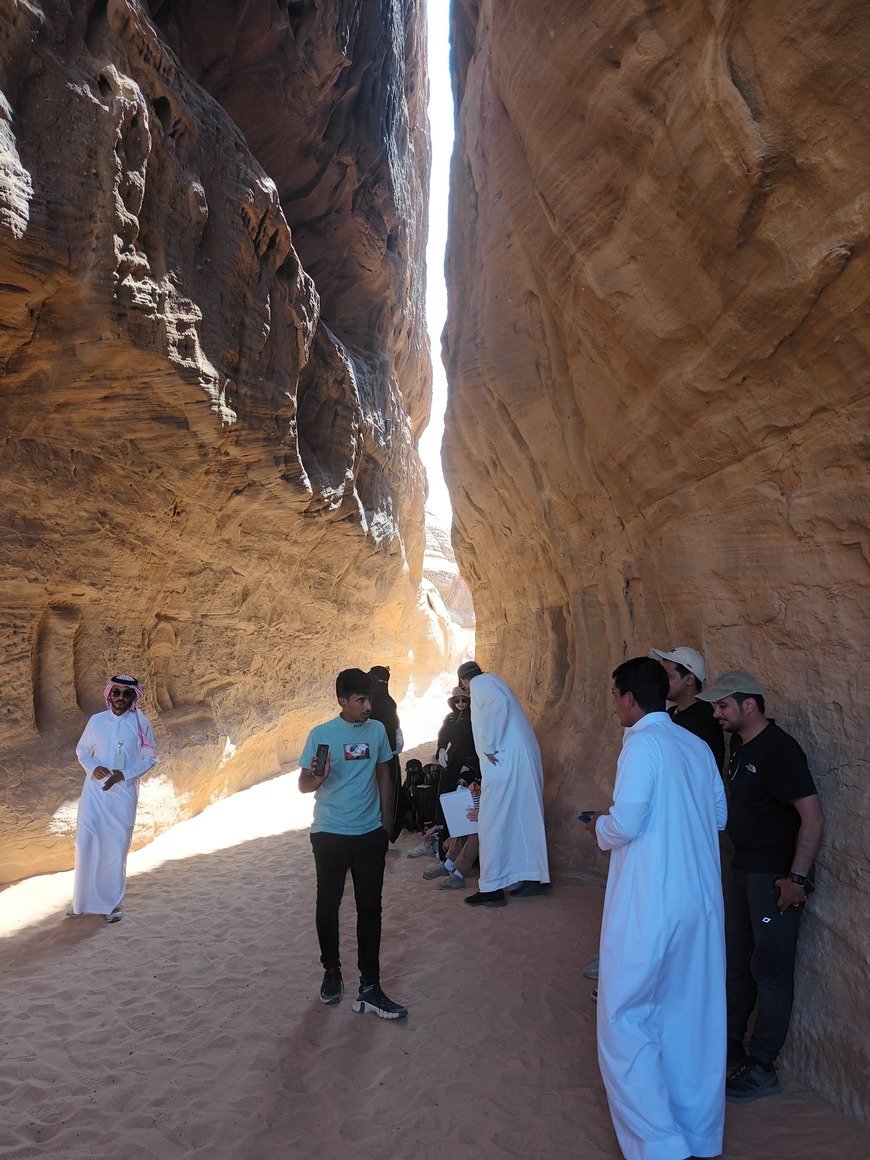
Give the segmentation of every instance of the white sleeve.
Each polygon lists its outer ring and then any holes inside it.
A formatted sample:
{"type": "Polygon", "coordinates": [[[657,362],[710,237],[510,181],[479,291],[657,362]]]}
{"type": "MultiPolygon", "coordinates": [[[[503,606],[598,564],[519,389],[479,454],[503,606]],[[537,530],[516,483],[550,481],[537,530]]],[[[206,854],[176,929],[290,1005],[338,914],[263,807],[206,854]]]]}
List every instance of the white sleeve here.
{"type": "Polygon", "coordinates": [[[150,722],[140,713],[140,721],[143,727],[143,731],[150,744],[150,748],[139,742],[138,747],[138,760],[130,769],[124,772],[124,779],[128,781],[135,780],[143,775],[159,762],[150,722]]]}
{"type": "Polygon", "coordinates": [[[656,785],[656,749],[644,738],[635,735],[625,743],[618,762],[613,804],[609,813],[600,816],[596,821],[596,836],[601,850],[611,850],[626,844],[640,836],[644,832],[650,816],[652,800],[656,785]]]}
{"type": "Polygon", "coordinates": [[[728,812],[727,801],[721,775],[717,769],[714,776],[714,791],[715,809],[717,829],[721,831],[726,827],[728,812]]]}
{"type": "Polygon", "coordinates": [[[94,718],[90,718],[76,747],[76,756],[80,764],[88,775],[92,775],[94,771],[101,763],[94,756],[95,735],[92,724],[94,718]]]}
{"type": "Polygon", "coordinates": [[[486,679],[488,674],[482,674],[471,681],[472,698],[472,724],[476,748],[479,748],[479,756],[497,753],[507,730],[510,702],[499,687],[486,679]]]}

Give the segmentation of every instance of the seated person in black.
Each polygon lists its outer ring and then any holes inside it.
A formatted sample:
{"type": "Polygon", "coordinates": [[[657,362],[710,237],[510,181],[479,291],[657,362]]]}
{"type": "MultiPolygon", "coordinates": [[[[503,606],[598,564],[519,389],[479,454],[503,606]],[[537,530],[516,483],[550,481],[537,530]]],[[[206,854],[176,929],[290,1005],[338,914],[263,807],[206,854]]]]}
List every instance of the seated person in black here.
{"type": "Polygon", "coordinates": [[[437,754],[444,750],[447,756],[447,764],[441,779],[440,788],[441,793],[451,792],[456,789],[464,766],[475,770],[479,770],[479,762],[475,748],[472,730],[469,692],[457,686],[453,690],[447,702],[451,710],[445,718],[439,730],[436,745],[437,754]]]}
{"type": "Polygon", "coordinates": [[[685,646],[681,646],[669,651],[651,649],[651,655],[658,659],[668,675],[669,683],[668,700],[671,704],[667,710],[672,720],[707,743],[713,754],[718,770],[722,771],[725,754],[725,737],[721,726],[715,718],[711,705],[705,700],[697,700],[706,678],[706,663],[703,656],[696,650],[685,646]]]}
{"type": "Polygon", "coordinates": [[[781,1091],[774,1064],[786,1038],[792,1010],[796,948],[802,910],[812,886],[813,865],[824,833],[824,816],[804,752],[797,741],[764,715],[763,688],[753,676],[736,670],[725,674],[699,696],[713,705],[714,715],[732,737],[727,782],[729,801],[728,833],[735,848],[725,882],[726,972],[728,1055],[726,1097],[739,1101],[752,1100],[781,1091]],[[753,1008],[756,1013],[747,1053],[743,1045],[753,1008]]]}

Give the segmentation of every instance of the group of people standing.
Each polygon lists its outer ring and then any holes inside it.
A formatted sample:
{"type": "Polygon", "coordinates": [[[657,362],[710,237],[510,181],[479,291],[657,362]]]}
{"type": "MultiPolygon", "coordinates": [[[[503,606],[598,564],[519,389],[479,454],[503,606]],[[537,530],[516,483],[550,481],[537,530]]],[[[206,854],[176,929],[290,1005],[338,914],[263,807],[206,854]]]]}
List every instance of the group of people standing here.
{"type": "MultiPolygon", "coordinates": [[[[357,915],[357,945],[360,985],[354,1009],[388,1019],[405,1018],[408,1008],[386,996],[381,986],[379,964],[383,880],[386,854],[395,820],[395,779],[391,763],[397,755],[384,724],[373,716],[376,677],[357,668],[339,672],[335,685],[340,714],[310,731],[301,755],[300,792],[316,794],[311,834],[317,879],[315,920],[324,972],[319,998],[328,1006],[342,1001],[344,987],[339,945],[339,910],[348,871],[352,877],[357,915]],[[321,746],[326,750],[323,762],[317,756],[321,746]]],[[[474,751],[481,765],[487,763],[480,790],[479,808],[468,812],[478,823],[480,878],[478,891],[464,900],[471,906],[506,906],[505,888],[513,884],[512,894],[523,897],[546,893],[549,881],[543,806],[543,777],[540,752],[531,724],[508,686],[472,661],[459,666],[457,694],[468,693],[474,751]]],[[[458,780],[463,768],[464,741],[456,744],[454,771],[458,780]]],[[[452,745],[448,739],[448,771],[452,745]]]]}
{"type": "Polygon", "coordinates": [[[684,647],[626,661],[611,674],[614,711],[624,731],[611,809],[606,813],[586,812],[581,819],[610,859],[601,937],[597,1020],[599,1061],[617,1137],[627,1160],[680,1160],[721,1154],[725,1100],[750,1101],[781,1091],[774,1064],[786,1038],[792,1007],[798,930],[824,828],[824,818],[806,758],[797,742],[766,717],[762,685],[751,675],[734,669],[705,689],[706,664],[698,651],[684,647]],[[727,824],[734,855],[722,885],[718,834],[727,824]],[[726,796],[721,774],[724,758],[724,733],[730,737],[726,796]],[[751,1038],[745,1042],[752,1011],[756,1013],[751,1038]]]}
{"type": "MultiPolygon", "coordinates": [[[[617,1135],[627,1160],[676,1160],[721,1154],[725,1098],[752,1100],[780,1091],[774,1064],[787,1034],[791,1014],[798,931],[824,829],[823,811],[803,751],[766,713],[762,686],[752,675],[735,669],[705,688],[705,660],[696,650],[682,646],[624,662],[612,672],[612,704],[624,732],[611,806],[607,812],[585,811],[580,819],[610,859],[601,936],[597,1022],[600,1066],[617,1135]],[[719,833],[727,824],[733,854],[722,886],[719,833]],[[723,787],[726,733],[730,749],[723,787]]],[[[357,915],[358,1012],[403,1019],[408,1008],[385,995],[380,982],[381,903],[386,853],[395,834],[398,761],[402,741],[395,701],[388,694],[389,668],[342,670],[335,681],[338,715],[311,730],[302,752],[299,790],[316,795],[310,836],[317,878],[315,921],[323,968],[320,1001],[336,1005],[344,993],[339,944],[339,910],[348,871],[352,878],[357,915]]],[[[527,716],[507,684],[470,660],[460,666],[450,708],[458,728],[446,744],[448,782],[470,772],[479,797],[468,817],[478,822],[480,887],[464,901],[472,907],[505,907],[508,898],[543,896],[550,890],[540,749],[527,716]]],[[[150,725],[138,708],[142,688],[134,677],[118,674],[104,688],[106,711],[92,716],[75,751],[86,775],[77,818],[75,884],[70,916],[88,912],[119,922],[140,777],[159,761],[150,725]]],[[[448,854],[443,871],[453,877],[455,864],[448,854]]]]}

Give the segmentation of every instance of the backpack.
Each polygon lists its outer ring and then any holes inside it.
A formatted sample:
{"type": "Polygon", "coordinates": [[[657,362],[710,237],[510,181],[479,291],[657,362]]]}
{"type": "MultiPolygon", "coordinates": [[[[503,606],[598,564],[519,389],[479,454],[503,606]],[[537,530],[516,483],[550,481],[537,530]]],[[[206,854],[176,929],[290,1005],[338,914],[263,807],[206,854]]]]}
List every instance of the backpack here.
{"type": "Polygon", "coordinates": [[[410,832],[420,832],[423,827],[423,820],[418,816],[415,793],[418,787],[423,781],[425,776],[422,764],[418,759],[409,759],[405,767],[406,775],[400,791],[399,806],[399,818],[404,829],[410,832]]]}
{"type": "Polygon", "coordinates": [[[413,792],[415,811],[421,822],[421,829],[436,822],[438,815],[440,781],[442,772],[442,767],[434,762],[425,767],[422,780],[418,783],[413,792]]]}

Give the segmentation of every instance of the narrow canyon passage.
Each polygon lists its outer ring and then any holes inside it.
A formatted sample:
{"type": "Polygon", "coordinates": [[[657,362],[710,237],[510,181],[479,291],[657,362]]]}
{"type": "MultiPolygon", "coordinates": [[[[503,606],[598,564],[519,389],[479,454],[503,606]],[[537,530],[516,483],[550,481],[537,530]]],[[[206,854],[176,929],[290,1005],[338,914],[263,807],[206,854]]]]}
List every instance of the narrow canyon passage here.
{"type": "MultiPolygon", "coordinates": [[[[340,668],[390,663],[393,693],[426,689],[465,657],[474,614],[477,659],[514,689],[541,739],[550,865],[565,881],[600,880],[604,863],[577,831],[577,806],[610,799],[620,734],[609,711],[609,674],[620,659],[679,644],[702,650],[711,675],[745,668],[769,690],[769,712],[805,749],[829,823],[801,941],[794,1018],[782,1065],[866,1123],[869,1034],[854,1012],[856,980],[866,978],[867,654],[866,337],[866,142],[855,112],[867,91],[865,11],[851,2],[566,5],[565,0],[211,0],[0,0],[0,780],[0,885],[70,867],[79,776],[72,751],[111,671],[139,676],[163,763],[142,788],[135,845],[295,764],[311,724],[335,713],[332,680],[340,668]],[[435,156],[426,15],[435,6],[450,22],[449,86],[456,105],[446,252],[423,258],[438,223],[427,201],[435,156]],[[443,451],[454,527],[427,538],[423,430],[444,401],[433,388],[432,355],[441,346],[449,386],[443,451]],[[426,263],[447,266],[446,328],[426,335],[426,263]]],[[[577,973],[597,934],[597,893],[567,885],[538,908],[470,923],[393,858],[394,970],[413,1020],[397,1033],[326,1018],[312,999],[311,871],[304,838],[282,820],[287,797],[263,808],[276,824],[155,862],[130,884],[139,917],[115,934],[56,922],[61,904],[0,945],[16,984],[7,1042],[14,1157],[35,1145],[75,1158],[121,1138],[125,1155],[213,1155],[228,1140],[239,1156],[275,1154],[287,1139],[376,1155],[411,1152],[475,1140],[474,1153],[541,1155],[582,1139],[588,1156],[614,1147],[591,1047],[591,1013],[577,973]]],[[[728,1116],[733,1155],[767,1155],[753,1133],[772,1116],[786,1134],[769,1154],[847,1155],[854,1136],[793,1085],[774,1109],[728,1116]]]]}
{"type": "MultiPolygon", "coordinates": [[[[318,1002],[320,971],[313,919],[314,873],[306,828],[310,801],[300,798],[291,773],[250,789],[181,824],[135,856],[144,868],[130,879],[125,922],[113,928],[94,918],[63,920],[63,882],[54,905],[38,924],[0,940],[6,998],[0,1042],[0,1155],[11,1160],[32,1157],[85,1160],[96,1157],[268,1160],[279,1157],[429,1160],[437,1153],[461,1160],[618,1158],[597,1065],[594,1006],[580,969],[596,949],[602,897],[600,887],[558,881],[552,895],[480,914],[421,878],[421,862],[404,856],[414,839],[405,834],[387,860],[383,959],[384,986],[411,1009],[408,1019],[397,1025],[352,1013],[349,995],[334,1009],[318,1002]]],[[[784,1094],[770,1105],[727,1108],[725,1157],[859,1160],[866,1155],[867,1133],[785,1073],[784,1094]]],[[[353,979],[353,906],[346,895],[342,929],[346,982],[353,979]]],[[[0,920],[12,892],[52,885],[47,877],[0,894],[0,920]]]]}

